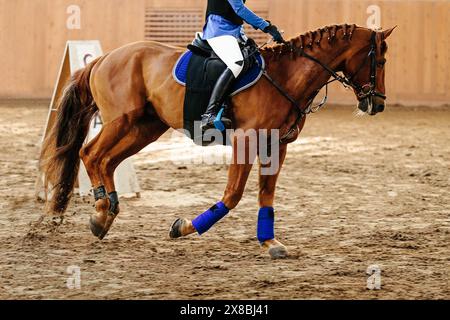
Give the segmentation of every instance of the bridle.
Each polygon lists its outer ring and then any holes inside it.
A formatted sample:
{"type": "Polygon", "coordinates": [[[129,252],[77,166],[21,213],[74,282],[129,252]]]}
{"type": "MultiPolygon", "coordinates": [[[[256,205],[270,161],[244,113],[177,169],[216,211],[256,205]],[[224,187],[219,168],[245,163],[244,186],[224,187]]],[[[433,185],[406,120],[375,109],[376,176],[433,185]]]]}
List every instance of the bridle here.
{"type": "Polygon", "coordinates": [[[359,101],[376,96],[386,100],[385,94],[376,91],[377,71],[377,65],[378,63],[376,59],[377,48],[376,37],[376,32],[373,31],[371,37],[371,48],[365,60],[353,75],[347,79],[349,86],[355,89],[357,93],[357,97],[359,101]],[[352,81],[359,73],[367,63],[370,58],[370,79],[368,83],[363,85],[356,84],[352,81]]]}
{"type": "Polygon", "coordinates": [[[268,74],[266,70],[263,70],[263,75],[295,108],[300,113],[296,121],[290,130],[283,137],[290,136],[297,128],[299,124],[306,115],[312,113],[317,112],[321,107],[325,105],[328,99],[328,85],[336,81],[340,82],[346,88],[350,87],[355,90],[358,102],[368,98],[368,103],[372,103],[372,97],[379,97],[386,100],[386,96],[382,93],[376,90],[377,74],[377,63],[376,55],[377,51],[376,32],[372,31],[371,37],[370,50],[367,56],[354,74],[348,77],[339,75],[339,74],[326,64],[305,52],[302,48],[297,47],[291,42],[285,42],[290,48],[291,54],[304,57],[318,64],[329,73],[333,79],[326,82],[320,89],[315,92],[309,100],[305,108],[302,108],[298,102],[277,82],[268,74]],[[370,63],[370,76],[369,81],[365,84],[361,85],[354,82],[354,79],[368,63],[370,63]],[[313,101],[323,87],[326,88],[325,96],[319,104],[313,107],[313,101]]]}

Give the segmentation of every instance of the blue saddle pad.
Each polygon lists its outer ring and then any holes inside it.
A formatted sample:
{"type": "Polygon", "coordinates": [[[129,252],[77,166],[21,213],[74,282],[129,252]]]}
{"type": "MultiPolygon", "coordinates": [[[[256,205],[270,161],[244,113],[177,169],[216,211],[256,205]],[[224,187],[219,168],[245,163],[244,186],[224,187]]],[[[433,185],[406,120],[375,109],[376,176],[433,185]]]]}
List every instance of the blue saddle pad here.
{"type": "MultiPolygon", "coordinates": [[[[258,63],[256,64],[243,75],[238,78],[233,88],[231,96],[233,96],[257,83],[261,77],[265,66],[265,62],[262,56],[259,53],[256,57],[258,63]]],[[[193,54],[190,50],[181,55],[174,67],[173,72],[173,76],[176,82],[184,86],[186,85],[187,73],[189,63],[191,58],[193,54]]]]}

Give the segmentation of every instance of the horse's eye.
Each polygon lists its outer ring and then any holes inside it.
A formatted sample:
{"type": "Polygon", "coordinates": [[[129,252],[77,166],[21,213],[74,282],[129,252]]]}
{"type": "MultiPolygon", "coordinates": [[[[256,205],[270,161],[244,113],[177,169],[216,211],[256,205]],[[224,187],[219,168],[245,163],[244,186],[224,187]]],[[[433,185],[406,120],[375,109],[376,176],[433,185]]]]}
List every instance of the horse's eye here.
{"type": "Polygon", "coordinates": [[[384,59],[382,60],[377,63],[378,67],[383,68],[386,63],[386,59],[384,59]]]}

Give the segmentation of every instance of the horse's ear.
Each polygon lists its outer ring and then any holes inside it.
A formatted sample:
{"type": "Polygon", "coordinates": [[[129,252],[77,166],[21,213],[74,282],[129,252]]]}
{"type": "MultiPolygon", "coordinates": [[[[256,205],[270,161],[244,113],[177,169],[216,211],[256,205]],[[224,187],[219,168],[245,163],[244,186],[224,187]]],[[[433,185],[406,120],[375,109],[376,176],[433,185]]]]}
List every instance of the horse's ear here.
{"type": "Polygon", "coordinates": [[[395,27],[382,31],[383,36],[383,40],[387,39],[391,34],[396,27],[397,29],[397,26],[393,26],[395,27]]]}

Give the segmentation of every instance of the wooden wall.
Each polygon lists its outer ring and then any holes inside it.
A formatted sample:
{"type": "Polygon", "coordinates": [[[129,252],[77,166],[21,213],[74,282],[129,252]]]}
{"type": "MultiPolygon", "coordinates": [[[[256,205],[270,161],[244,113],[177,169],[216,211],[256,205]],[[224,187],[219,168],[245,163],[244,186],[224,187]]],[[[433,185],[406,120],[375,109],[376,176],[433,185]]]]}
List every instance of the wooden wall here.
{"type": "MultiPolygon", "coordinates": [[[[397,25],[398,27],[388,40],[389,50],[387,56],[388,63],[386,67],[386,82],[388,102],[409,105],[435,105],[450,104],[450,1],[446,0],[410,1],[392,0],[275,0],[270,2],[270,19],[284,28],[288,36],[295,36],[306,30],[312,30],[328,24],[337,23],[355,23],[362,26],[366,26],[368,16],[367,9],[370,5],[378,5],[381,10],[381,24],[385,29],[397,25]]],[[[332,89],[333,100],[342,103],[354,103],[354,97],[336,84],[332,89]]]]}
{"type": "MultiPolygon", "coordinates": [[[[105,52],[127,43],[148,38],[145,28],[146,22],[146,13],[159,10],[205,9],[206,0],[23,0],[0,0],[0,59],[1,65],[0,98],[47,98],[51,95],[66,40],[86,40],[99,39],[105,52]],[[81,9],[81,30],[67,30],[66,25],[67,15],[66,10],[69,5],[78,5],[81,9]]],[[[448,33],[450,29],[450,1],[442,0],[416,0],[410,1],[390,0],[248,0],[249,5],[255,10],[268,13],[268,18],[287,32],[285,36],[295,36],[308,30],[335,23],[355,23],[365,26],[368,15],[367,6],[375,4],[381,8],[381,21],[384,28],[399,25],[389,41],[390,48],[388,55],[387,76],[386,80],[389,102],[410,105],[435,105],[450,104],[450,37],[448,33]]],[[[335,86],[331,101],[342,103],[354,103],[354,95],[335,86]]]]}
{"type": "Polygon", "coordinates": [[[143,39],[144,21],[141,17],[145,0],[0,0],[0,58],[1,64],[0,97],[21,98],[46,98],[51,97],[53,87],[55,83],[60,63],[67,40],[87,40],[100,39],[104,51],[109,50],[129,42],[143,39]],[[66,28],[66,21],[68,17],[66,11],[69,5],[80,5],[81,13],[81,30],[70,30],[66,28]]]}

